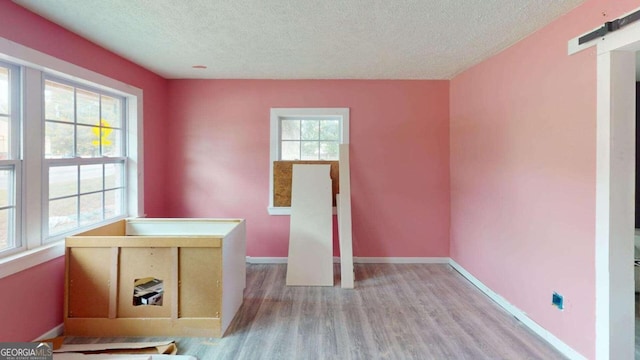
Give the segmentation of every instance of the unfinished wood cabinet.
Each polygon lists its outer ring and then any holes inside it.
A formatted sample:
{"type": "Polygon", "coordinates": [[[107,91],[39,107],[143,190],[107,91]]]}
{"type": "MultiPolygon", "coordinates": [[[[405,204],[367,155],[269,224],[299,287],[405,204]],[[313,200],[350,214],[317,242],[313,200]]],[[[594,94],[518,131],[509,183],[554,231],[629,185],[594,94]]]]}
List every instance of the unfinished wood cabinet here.
{"type": "Polygon", "coordinates": [[[64,326],[66,335],[81,336],[171,336],[222,337],[242,302],[246,279],[246,266],[245,221],[238,219],[129,219],[110,224],[66,239],[66,260],[64,326]]]}

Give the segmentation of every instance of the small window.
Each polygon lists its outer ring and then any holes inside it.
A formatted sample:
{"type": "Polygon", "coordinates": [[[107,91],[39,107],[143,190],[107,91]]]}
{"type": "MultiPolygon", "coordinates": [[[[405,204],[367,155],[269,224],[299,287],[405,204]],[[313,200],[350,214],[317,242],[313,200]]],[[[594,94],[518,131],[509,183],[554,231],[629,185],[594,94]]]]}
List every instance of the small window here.
{"type": "Polygon", "coordinates": [[[273,165],[274,161],[285,160],[315,161],[326,160],[335,161],[339,159],[339,144],[349,142],[349,108],[271,108],[271,137],[269,205],[268,210],[271,215],[290,215],[290,207],[273,207],[273,165]]]}
{"type": "Polygon", "coordinates": [[[340,125],[341,119],[337,117],[314,118],[308,117],[299,118],[295,117],[284,117],[280,119],[280,160],[338,160],[338,146],[340,142],[340,136],[341,130],[340,125]]]}

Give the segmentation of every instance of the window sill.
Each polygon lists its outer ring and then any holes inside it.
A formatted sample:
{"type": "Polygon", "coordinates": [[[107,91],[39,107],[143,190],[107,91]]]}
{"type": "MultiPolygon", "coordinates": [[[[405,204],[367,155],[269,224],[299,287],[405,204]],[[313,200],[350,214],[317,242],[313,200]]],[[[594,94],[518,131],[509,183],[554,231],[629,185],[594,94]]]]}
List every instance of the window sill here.
{"type": "MultiPolygon", "coordinates": [[[[291,215],[291,208],[289,207],[276,207],[270,206],[267,208],[269,215],[276,216],[280,216],[284,215],[289,216],[291,215]]],[[[337,209],[336,207],[332,207],[332,214],[335,215],[337,214],[337,209]]]]}
{"type": "MultiPolygon", "coordinates": [[[[0,279],[1,279],[54,259],[65,255],[65,237],[70,236],[104,226],[128,218],[124,216],[120,216],[101,223],[95,224],[66,234],[60,235],[60,239],[56,241],[54,239],[48,244],[26,251],[22,251],[4,258],[0,258],[0,279]]],[[[146,217],[144,215],[140,217],[146,217]]]]}
{"type": "Polygon", "coordinates": [[[0,279],[4,278],[54,259],[64,255],[65,252],[64,239],[53,243],[38,247],[34,249],[21,252],[17,254],[0,259],[0,279]]]}

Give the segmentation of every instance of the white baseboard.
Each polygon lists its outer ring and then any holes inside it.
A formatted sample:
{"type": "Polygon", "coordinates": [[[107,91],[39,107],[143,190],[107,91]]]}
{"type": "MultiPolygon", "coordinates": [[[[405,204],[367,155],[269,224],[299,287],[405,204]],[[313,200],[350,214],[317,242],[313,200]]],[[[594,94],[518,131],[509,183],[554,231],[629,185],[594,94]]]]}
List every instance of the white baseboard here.
{"type": "Polygon", "coordinates": [[[377,263],[400,264],[449,264],[449,257],[354,257],[354,263],[377,263]]]}
{"type": "Polygon", "coordinates": [[[247,256],[246,258],[246,262],[250,264],[286,264],[287,262],[287,257],[255,257],[247,256]]]}
{"type": "MultiPolygon", "coordinates": [[[[378,263],[401,264],[449,264],[449,257],[353,257],[353,263],[378,263]]],[[[250,264],[287,264],[287,257],[254,257],[246,256],[246,262],[250,264]]],[[[333,259],[334,263],[340,263],[340,257],[334,257],[333,259]]]]}
{"type": "Polygon", "coordinates": [[[586,358],[548,331],[527,316],[524,312],[508,302],[505,298],[496,293],[467,271],[460,265],[452,259],[450,259],[449,264],[464,277],[499,305],[529,328],[570,359],[581,360],[586,360],[586,358]]]}
{"type": "Polygon", "coordinates": [[[52,329],[44,333],[32,341],[34,342],[41,341],[41,340],[50,339],[63,335],[64,331],[64,324],[60,324],[58,325],[52,329]]]}

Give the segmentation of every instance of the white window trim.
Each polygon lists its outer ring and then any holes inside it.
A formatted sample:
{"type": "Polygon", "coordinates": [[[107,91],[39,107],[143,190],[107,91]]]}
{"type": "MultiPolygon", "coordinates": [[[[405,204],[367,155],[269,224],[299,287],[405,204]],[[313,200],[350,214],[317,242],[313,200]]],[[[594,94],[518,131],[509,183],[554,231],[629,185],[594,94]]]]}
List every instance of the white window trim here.
{"type": "MultiPolygon", "coordinates": [[[[22,194],[22,185],[23,177],[21,156],[22,138],[21,140],[22,126],[20,122],[22,114],[22,96],[14,96],[11,101],[10,108],[11,112],[10,119],[10,129],[11,133],[9,134],[10,146],[8,149],[11,155],[11,159],[0,161],[4,165],[14,166],[14,184],[15,204],[14,223],[11,230],[13,239],[16,243],[14,248],[2,251],[6,257],[24,250],[24,246],[21,242],[22,236],[22,197],[19,195],[22,194]]],[[[19,67],[9,62],[3,62],[3,66],[8,66],[11,72],[19,72],[19,74],[12,74],[17,77],[18,82],[12,80],[10,84],[11,92],[20,92],[23,76],[19,67]]]]}
{"type": "MultiPolygon", "coordinates": [[[[41,216],[42,236],[44,244],[62,240],[67,236],[84,231],[88,228],[105,225],[128,217],[129,212],[128,203],[123,203],[123,214],[86,226],[81,226],[78,218],[78,226],[68,231],[51,235],[49,232],[49,208],[50,204],[49,195],[50,189],[46,181],[42,182],[43,195],[41,199],[43,210],[41,216]]],[[[115,156],[92,158],[47,158],[41,159],[42,163],[42,174],[48,174],[52,166],[76,166],[92,164],[123,163],[128,174],[129,169],[127,165],[128,157],[128,149],[129,143],[127,133],[128,121],[123,121],[120,127],[127,143],[123,144],[124,150],[120,155],[115,156]]],[[[41,86],[38,88],[41,92],[45,87],[46,81],[51,81],[75,88],[93,92],[97,91],[103,95],[120,98],[124,99],[123,116],[127,120],[127,98],[118,93],[114,93],[111,89],[104,90],[95,86],[88,86],[84,83],[79,83],[75,81],[70,81],[66,78],[59,78],[46,73],[38,72],[41,73],[41,86]]],[[[46,123],[46,119],[41,115],[39,129],[26,129],[30,132],[42,131],[42,123],[46,123]]],[[[127,187],[128,179],[124,178],[124,190],[123,197],[128,197],[128,192],[127,187]]],[[[42,93],[36,94],[42,103],[42,93]]],[[[77,126],[75,119],[73,125],[77,126]]],[[[42,150],[39,157],[42,158],[42,150]]],[[[31,161],[36,161],[39,159],[34,159],[31,161]]]]}
{"type": "MultiPolygon", "coordinates": [[[[270,115],[270,137],[269,190],[268,211],[269,215],[291,215],[291,207],[274,207],[273,202],[273,162],[279,160],[280,156],[279,152],[280,148],[279,144],[280,140],[280,119],[286,117],[303,117],[308,116],[310,117],[333,116],[341,118],[341,136],[340,144],[349,144],[349,128],[350,108],[271,108],[270,115]]],[[[335,206],[332,213],[336,213],[335,206]]]]}
{"type": "MultiPolygon", "coordinates": [[[[130,85],[0,37],[0,59],[24,66],[22,84],[41,86],[43,71],[58,77],[115,93],[125,97],[127,101],[127,158],[127,208],[129,217],[144,217],[143,108],[143,90],[130,85]]],[[[39,124],[29,128],[38,130],[24,132],[22,141],[30,146],[23,146],[23,157],[24,161],[22,183],[24,191],[22,206],[23,251],[7,257],[0,259],[0,279],[64,255],[64,240],[44,245],[41,223],[42,183],[42,150],[44,137],[42,131],[43,95],[26,94],[23,104],[23,126],[39,124]]]]}

